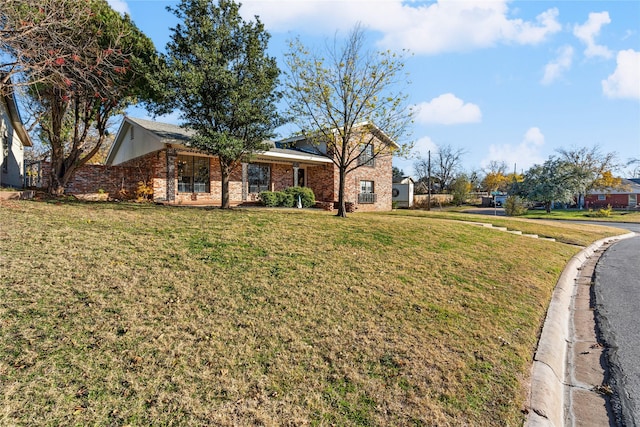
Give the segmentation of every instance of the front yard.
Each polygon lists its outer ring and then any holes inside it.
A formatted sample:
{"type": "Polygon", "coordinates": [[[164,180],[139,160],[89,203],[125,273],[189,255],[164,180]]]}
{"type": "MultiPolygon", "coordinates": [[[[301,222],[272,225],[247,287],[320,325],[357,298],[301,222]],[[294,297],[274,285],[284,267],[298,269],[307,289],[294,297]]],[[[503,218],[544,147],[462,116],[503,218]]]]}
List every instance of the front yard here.
{"type": "MultiPolygon", "coordinates": [[[[227,211],[128,204],[10,201],[0,203],[0,385],[3,391],[0,425],[23,425],[521,425],[531,358],[552,289],[567,260],[579,250],[577,246],[531,239],[437,218],[355,213],[345,220],[320,211],[246,209],[227,211]]],[[[614,233],[611,229],[555,226],[546,234],[567,236],[570,243],[586,243],[614,233]]]]}

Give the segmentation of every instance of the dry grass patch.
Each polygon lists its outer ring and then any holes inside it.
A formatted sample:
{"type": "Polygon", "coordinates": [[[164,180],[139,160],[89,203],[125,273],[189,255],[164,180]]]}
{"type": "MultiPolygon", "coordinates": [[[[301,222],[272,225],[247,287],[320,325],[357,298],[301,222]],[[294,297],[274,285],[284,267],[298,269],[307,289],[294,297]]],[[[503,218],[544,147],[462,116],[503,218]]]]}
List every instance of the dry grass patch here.
{"type": "Polygon", "coordinates": [[[506,227],[510,230],[521,231],[526,234],[534,234],[542,237],[553,238],[561,242],[573,245],[586,246],[598,239],[628,233],[618,228],[585,224],[577,222],[569,224],[561,222],[554,223],[549,221],[545,221],[515,217],[496,216],[434,210],[430,211],[418,210],[398,210],[388,213],[389,215],[425,218],[435,218],[469,222],[486,223],[501,227],[506,227]]]}
{"type": "MultiPolygon", "coordinates": [[[[0,205],[0,381],[3,392],[0,425],[521,425],[525,384],[539,329],[555,281],[576,247],[534,240],[449,221],[382,215],[353,215],[345,221],[321,212],[244,210],[226,211],[116,204],[13,202],[0,205]]],[[[584,240],[598,238],[583,229],[584,240]]]]}

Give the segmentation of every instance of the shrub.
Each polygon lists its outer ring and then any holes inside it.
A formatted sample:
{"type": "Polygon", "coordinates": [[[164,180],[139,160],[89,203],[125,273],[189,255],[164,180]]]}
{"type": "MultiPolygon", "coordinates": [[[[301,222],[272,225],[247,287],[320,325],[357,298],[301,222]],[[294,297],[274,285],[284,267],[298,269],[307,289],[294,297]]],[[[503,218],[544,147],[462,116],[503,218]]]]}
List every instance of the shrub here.
{"type": "Polygon", "coordinates": [[[506,216],[519,216],[523,215],[527,212],[527,208],[523,200],[518,196],[508,196],[505,202],[504,208],[506,216]]]}
{"type": "Polygon", "coordinates": [[[293,197],[293,201],[291,206],[296,206],[299,196],[301,200],[302,207],[307,208],[315,206],[315,196],[313,192],[310,188],[304,187],[290,187],[285,190],[285,192],[293,197]]]}
{"type": "Polygon", "coordinates": [[[150,201],[154,193],[153,186],[148,183],[143,181],[139,181],[137,187],[135,191],[136,201],[141,202],[150,201]]]}
{"type": "Polygon", "coordinates": [[[263,204],[268,207],[274,207],[278,206],[279,201],[278,196],[275,192],[268,191],[264,191],[259,193],[259,197],[263,204]]]}
{"type": "Polygon", "coordinates": [[[295,202],[294,201],[294,197],[292,194],[285,192],[274,192],[277,196],[278,200],[278,206],[287,207],[293,207],[295,202]]]}
{"type": "Polygon", "coordinates": [[[259,197],[263,204],[268,207],[275,207],[279,206],[286,207],[291,207],[296,206],[298,197],[300,197],[303,207],[307,208],[315,206],[315,197],[313,192],[311,189],[304,187],[291,187],[283,191],[277,191],[273,192],[269,191],[264,191],[259,194],[259,197]]]}
{"type": "Polygon", "coordinates": [[[610,217],[612,212],[612,207],[610,204],[606,207],[608,208],[601,208],[596,212],[595,216],[598,217],[610,217]]]}

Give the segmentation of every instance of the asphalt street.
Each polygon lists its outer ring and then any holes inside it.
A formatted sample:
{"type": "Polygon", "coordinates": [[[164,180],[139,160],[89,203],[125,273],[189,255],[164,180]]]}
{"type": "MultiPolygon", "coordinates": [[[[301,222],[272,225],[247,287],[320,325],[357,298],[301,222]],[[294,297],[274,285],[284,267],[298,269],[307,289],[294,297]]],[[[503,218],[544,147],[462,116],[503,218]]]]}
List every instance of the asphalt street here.
{"type": "MultiPolygon", "coordinates": [[[[596,317],[600,332],[608,352],[610,378],[609,383],[613,390],[612,402],[617,424],[623,426],[635,426],[640,424],[640,245],[640,235],[630,239],[620,241],[609,248],[600,259],[596,268],[594,289],[596,306],[596,317]]],[[[605,224],[640,233],[640,224],[605,224]]]]}

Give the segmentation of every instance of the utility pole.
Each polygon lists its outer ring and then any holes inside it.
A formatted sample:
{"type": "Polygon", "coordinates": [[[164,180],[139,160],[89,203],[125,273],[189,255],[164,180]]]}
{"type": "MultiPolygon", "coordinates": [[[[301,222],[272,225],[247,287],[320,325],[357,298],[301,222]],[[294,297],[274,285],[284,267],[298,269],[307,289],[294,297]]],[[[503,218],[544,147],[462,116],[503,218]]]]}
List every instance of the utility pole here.
{"type": "Polygon", "coordinates": [[[431,154],[429,149],[428,154],[428,184],[427,182],[428,188],[428,205],[427,210],[431,211],[431,154]]]}

